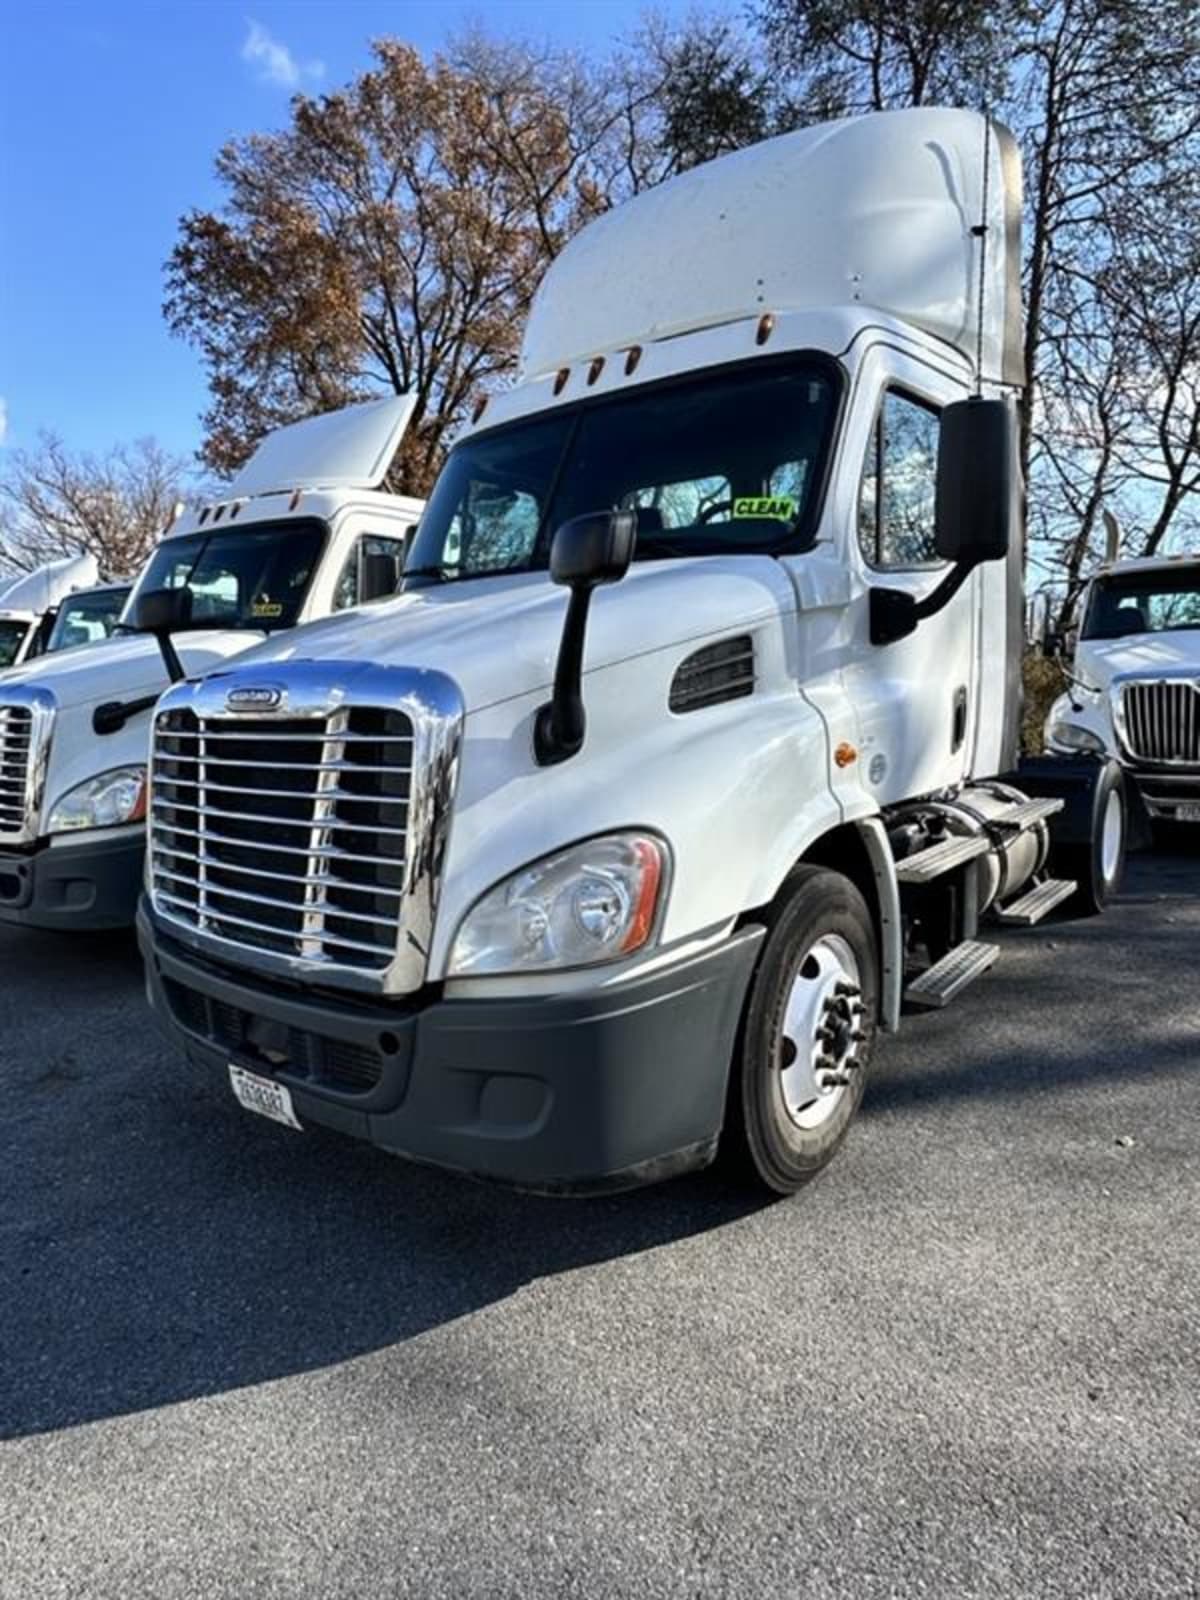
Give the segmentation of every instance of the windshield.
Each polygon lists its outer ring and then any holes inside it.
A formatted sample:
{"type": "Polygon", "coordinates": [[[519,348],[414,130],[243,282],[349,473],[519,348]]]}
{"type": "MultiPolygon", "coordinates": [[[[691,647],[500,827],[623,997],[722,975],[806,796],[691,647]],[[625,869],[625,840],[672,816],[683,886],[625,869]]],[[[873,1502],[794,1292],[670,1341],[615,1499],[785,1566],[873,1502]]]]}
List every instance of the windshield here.
{"type": "Polygon", "coordinates": [[[30,626],[29,621],[0,620],[0,668],[11,666],[16,662],[30,626]]]}
{"type": "Polygon", "coordinates": [[[467,439],[452,451],[432,493],[406,567],[406,577],[415,574],[447,580],[546,567],[553,530],[574,516],[609,508],[638,508],[638,559],[799,548],[810,539],[836,408],[837,378],[830,364],[810,358],[740,366],[546,414],[467,439]]]}
{"type": "Polygon", "coordinates": [[[69,596],[60,607],[46,647],[48,653],[103,640],[111,635],[131,590],[127,587],[82,592],[69,596]]]}
{"type": "Polygon", "coordinates": [[[230,527],[169,538],[157,547],[138,583],[139,594],[165,588],[189,588],[192,600],[191,623],[203,627],[246,628],[270,632],[295,626],[324,542],[325,526],[310,518],[277,523],[230,527]]]}
{"type": "Polygon", "coordinates": [[[1152,571],[1119,575],[1097,580],[1093,586],[1082,631],[1083,639],[1101,640],[1180,629],[1200,629],[1200,566],[1186,566],[1177,571],[1152,571]]]}

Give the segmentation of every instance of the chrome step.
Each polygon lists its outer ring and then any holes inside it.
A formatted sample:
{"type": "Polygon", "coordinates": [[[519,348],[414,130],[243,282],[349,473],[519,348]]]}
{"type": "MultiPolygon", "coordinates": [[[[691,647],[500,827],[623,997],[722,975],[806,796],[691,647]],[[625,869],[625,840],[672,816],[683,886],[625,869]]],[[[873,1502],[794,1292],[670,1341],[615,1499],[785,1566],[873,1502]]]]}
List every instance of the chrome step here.
{"type": "Polygon", "coordinates": [[[970,983],[990,968],[999,953],[999,946],[967,939],[952,949],[935,964],[922,973],[904,989],[904,1000],[916,1005],[933,1008],[943,1007],[970,983]]]}
{"type": "Polygon", "coordinates": [[[992,846],[985,834],[975,834],[949,838],[907,856],[896,863],[896,875],[899,882],[922,884],[988,852],[992,846]]]}
{"type": "Polygon", "coordinates": [[[1073,880],[1048,879],[1025,892],[1019,899],[1003,907],[996,908],[994,912],[995,920],[1004,925],[1034,926],[1076,891],[1077,883],[1073,880]]]}
{"type": "Polygon", "coordinates": [[[1046,797],[1026,800],[1014,803],[988,820],[990,825],[996,825],[1024,830],[1045,819],[1062,811],[1065,805],[1065,799],[1046,797]]]}

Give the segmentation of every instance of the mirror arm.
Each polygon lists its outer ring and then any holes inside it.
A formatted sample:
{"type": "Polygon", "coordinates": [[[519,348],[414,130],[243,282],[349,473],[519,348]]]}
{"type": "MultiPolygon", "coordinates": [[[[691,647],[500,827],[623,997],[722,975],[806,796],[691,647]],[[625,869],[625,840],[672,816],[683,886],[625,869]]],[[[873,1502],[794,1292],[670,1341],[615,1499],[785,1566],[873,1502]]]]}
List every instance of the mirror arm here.
{"type": "Polygon", "coordinates": [[[959,562],[954,564],[934,589],[921,600],[914,600],[907,591],[884,588],[872,588],[870,592],[870,637],[873,644],[884,645],[909,636],[921,621],[941,611],[957,593],[976,566],[974,562],[959,562]]]}
{"type": "Polygon", "coordinates": [[[95,708],[92,721],[93,729],[98,736],[109,735],[118,732],[135,716],[155,705],[159,697],[157,693],[127,702],[115,701],[105,702],[95,708]]]}
{"type": "Polygon", "coordinates": [[[542,766],[556,764],[577,754],[584,741],[587,722],[582,693],[582,668],[588,616],[593,588],[591,584],[572,585],[557,661],[552,698],[537,711],[534,729],[535,760],[542,766]]]}
{"type": "Polygon", "coordinates": [[[158,645],[169,680],[172,684],[182,681],[186,674],[169,632],[163,631],[154,634],[158,645]]]}

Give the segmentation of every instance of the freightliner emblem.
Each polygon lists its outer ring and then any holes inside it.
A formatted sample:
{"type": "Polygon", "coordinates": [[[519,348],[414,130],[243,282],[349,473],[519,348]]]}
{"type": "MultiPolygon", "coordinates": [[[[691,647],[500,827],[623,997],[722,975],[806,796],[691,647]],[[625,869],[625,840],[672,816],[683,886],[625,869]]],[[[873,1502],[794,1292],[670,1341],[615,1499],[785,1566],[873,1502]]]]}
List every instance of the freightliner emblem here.
{"type": "Polygon", "coordinates": [[[282,703],[284,698],[284,690],[277,686],[244,686],[230,689],[226,696],[226,709],[231,712],[276,710],[282,703]]]}

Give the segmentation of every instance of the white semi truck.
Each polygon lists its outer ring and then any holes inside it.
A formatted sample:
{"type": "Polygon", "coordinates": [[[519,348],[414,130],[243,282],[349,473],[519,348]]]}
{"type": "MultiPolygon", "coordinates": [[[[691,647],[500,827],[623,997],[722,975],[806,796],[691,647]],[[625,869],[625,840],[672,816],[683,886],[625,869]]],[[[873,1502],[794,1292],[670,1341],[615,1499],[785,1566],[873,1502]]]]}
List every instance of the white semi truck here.
{"type": "Polygon", "coordinates": [[[1106,562],[1089,582],[1079,601],[1067,668],[1068,688],[1052,705],[1043,730],[1046,748],[1064,754],[1085,752],[1119,760],[1151,821],[1200,822],[1200,555],[1184,555],[1106,562]]]}
{"type": "Polygon", "coordinates": [[[1018,761],[1023,559],[1011,396],[1020,383],[1019,170],[1011,136],[968,111],[922,109],[839,122],[769,141],[676,178],[589,225],[551,265],[528,320],[519,382],[490,400],[454,445],[425,511],[398,599],[298,631],[163,697],[154,719],[148,887],[138,918],[151,1001],[194,1063],[225,1078],[242,1105],[297,1127],[322,1123],[414,1159],[543,1191],[596,1191],[705,1165],[724,1139],[771,1191],[791,1192],[831,1159],[859,1106],[878,1029],[897,1029],[904,1005],[941,1006],[996,958],[984,919],[1028,925],[1068,897],[1097,910],[1121,873],[1122,773],[1094,757],[1018,761]]]}
{"type": "Polygon", "coordinates": [[[98,583],[98,566],[94,555],[82,554],[49,563],[33,572],[0,578],[0,672],[19,666],[43,653],[47,647],[56,616],[63,603],[76,591],[90,589],[98,583]]]}
{"type": "Polygon", "coordinates": [[[411,413],[412,400],[398,397],[309,419],[269,435],[220,500],[186,509],[152,553],[129,602],[150,591],[170,596],[168,632],[160,640],[126,633],[83,650],[48,655],[0,677],[0,921],[66,932],[132,925],[141,882],[145,832],[147,747],[151,708],[172,677],[209,668],[298,624],[394,591],[422,502],[379,489],[411,413]]]}

